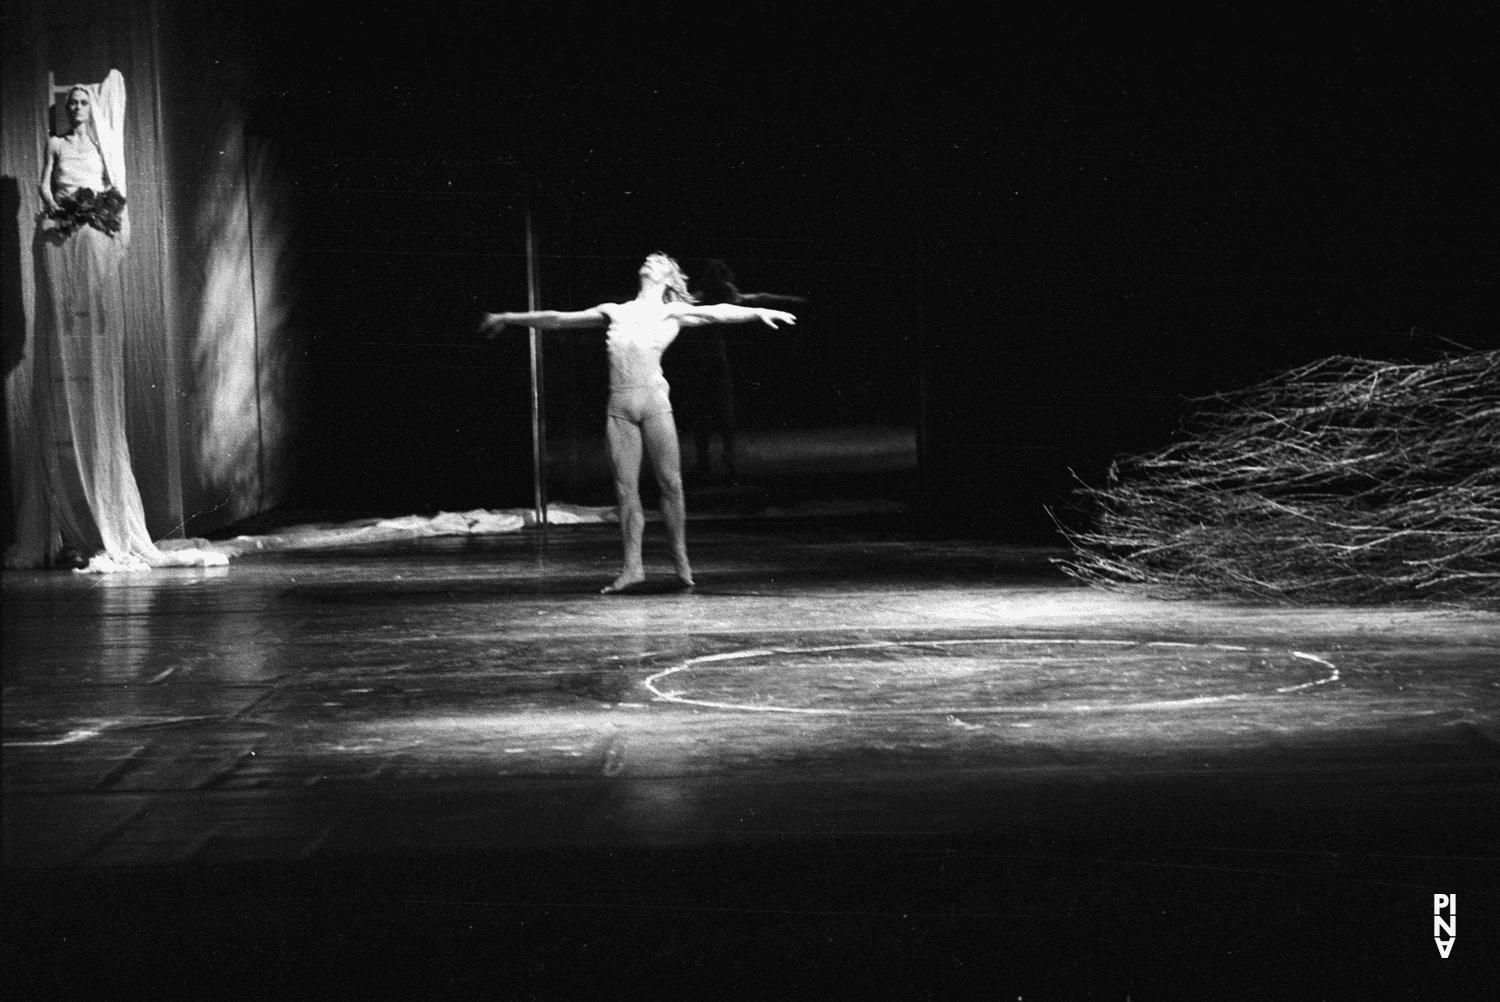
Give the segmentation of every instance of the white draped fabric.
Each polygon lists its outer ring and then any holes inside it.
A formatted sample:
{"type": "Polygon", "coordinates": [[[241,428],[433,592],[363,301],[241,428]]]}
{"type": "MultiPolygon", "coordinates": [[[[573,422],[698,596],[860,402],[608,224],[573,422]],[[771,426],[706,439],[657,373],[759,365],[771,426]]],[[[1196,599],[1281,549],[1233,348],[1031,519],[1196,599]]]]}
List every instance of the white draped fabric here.
{"type": "MultiPolygon", "coordinates": [[[[85,225],[66,236],[47,220],[39,223],[35,238],[36,290],[33,396],[43,491],[25,493],[18,517],[18,539],[6,562],[12,566],[42,566],[58,543],[90,559],[87,569],[93,572],[226,562],[224,554],[182,549],[163,551],[151,539],[130,458],[125,405],[125,305],[120,269],[129,241],[128,207],[118,235],[85,225]]],[[[119,71],[111,71],[103,84],[86,86],[94,114],[87,142],[78,142],[59,162],[50,183],[57,194],[112,184],[123,196],[127,191],[122,128],[125,114],[125,83],[119,71]]]]}

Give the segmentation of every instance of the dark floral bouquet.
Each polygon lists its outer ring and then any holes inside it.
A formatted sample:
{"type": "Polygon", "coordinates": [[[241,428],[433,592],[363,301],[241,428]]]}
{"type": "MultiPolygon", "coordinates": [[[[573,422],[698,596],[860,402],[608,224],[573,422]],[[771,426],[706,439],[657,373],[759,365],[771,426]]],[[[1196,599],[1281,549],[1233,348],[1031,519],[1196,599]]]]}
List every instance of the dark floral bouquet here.
{"type": "Polygon", "coordinates": [[[49,209],[44,212],[45,217],[55,223],[54,229],[60,236],[67,237],[84,225],[88,225],[112,236],[120,233],[122,222],[121,217],[126,201],[125,197],[114,187],[98,193],[88,188],[80,188],[70,197],[60,198],[56,209],[49,209]]]}

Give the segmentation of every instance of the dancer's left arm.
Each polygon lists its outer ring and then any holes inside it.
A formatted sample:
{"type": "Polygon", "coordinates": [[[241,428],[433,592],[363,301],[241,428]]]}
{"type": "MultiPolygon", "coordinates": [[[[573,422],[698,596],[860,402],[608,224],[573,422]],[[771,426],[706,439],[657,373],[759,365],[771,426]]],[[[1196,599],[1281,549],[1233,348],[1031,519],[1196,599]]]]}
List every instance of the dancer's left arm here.
{"type": "Polygon", "coordinates": [[[738,305],[756,307],[775,307],[796,305],[806,302],[805,296],[771,293],[742,293],[735,289],[735,297],[733,302],[738,305]]]}
{"type": "Polygon", "coordinates": [[[670,307],[669,314],[685,326],[696,326],[715,323],[736,323],[760,321],[775,329],[779,322],[794,325],[797,320],[793,314],[780,310],[724,304],[696,305],[677,303],[670,307]]]}

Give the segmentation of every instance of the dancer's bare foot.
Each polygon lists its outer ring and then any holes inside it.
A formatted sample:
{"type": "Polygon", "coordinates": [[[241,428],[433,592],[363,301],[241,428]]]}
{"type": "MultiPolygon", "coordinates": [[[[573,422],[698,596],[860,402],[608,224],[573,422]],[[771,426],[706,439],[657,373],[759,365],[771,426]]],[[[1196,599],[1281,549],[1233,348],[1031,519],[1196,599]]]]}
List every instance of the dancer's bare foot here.
{"type": "Polygon", "coordinates": [[[612,594],[625,591],[643,583],[646,579],[645,571],[624,571],[610,584],[601,589],[601,594],[612,594]]]}
{"type": "Polygon", "coordinates": [[[684,562],[677,565],[676,569],[676,573],[680,586],[685,589],[694,587],[694,582],[690,566],[684,562]]]}

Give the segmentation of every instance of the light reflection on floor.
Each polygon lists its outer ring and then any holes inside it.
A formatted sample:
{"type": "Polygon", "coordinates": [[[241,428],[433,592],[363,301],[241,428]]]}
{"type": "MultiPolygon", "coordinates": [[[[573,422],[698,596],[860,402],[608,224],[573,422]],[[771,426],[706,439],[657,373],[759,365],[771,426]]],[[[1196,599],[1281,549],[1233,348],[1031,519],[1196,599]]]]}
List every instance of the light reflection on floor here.
{"type": "MultiPolygon", "coordinates": [[[[1430,892],[1500,893],[1491,819],[1500,808],[1500,617],[1445,609],[1280,609],[1208,603],[1156,603],[1078,589],[1052,571],[1046,550],[859,534],[854,527],[727,525],[694,529],[697,590],[601,598],[618,543],[610,526],[477,540],[428,540],[356,552],[258,554],[216,571],[181,570],[101,579],[8,571],[4,578],[4,843],[6,867],[54,917],[15,931],[35,951],[50,933],[92,921],[56,889],[105,875],[156,900],[164,874],[213,872],[229,883],[196,911],[191,889],[173,900],[211,928],[227,895],[239,901],[275,865],[289,889],[264,900],[267,924],[305,907],[306,887],[359,906],[328,912],[349,923],[374,913],[413,942],[465,935],[467,903],[416,918],[392,901],[521,901],[485,920],[492,935],[566,968],[615,916],[766,914],[764,964],[811,946],[827,916],[942,915],[948,951],[1080,992],[1089,978],[1063,963],[1017,968],[986,933],[998,922],[1035,957],[1061,959],[1041,929],[1063,907],[1099,957],[1175,956],[1211,984],[1223,965],[1203,959],[1184,922],[1214,958],[1318,896],[1342,909],[1348,970],[1366,972],[1407,949],[1399,913],[1430,892]],[[551,928],[545,909],[572,909],[551,928]]],[[[670,933],[706,964],[729,927],[712,922],[670,933]]],[[[1300,956],[1314,918],[1246,957],[1300,956]]],[[[859,931],[880,957],[900,955],[901,932],[859,931]]],[[[931,985],[971,986],[972,969],[927,973],[931,985]]],[[[1470,906],[1470,930],[1484,927],[1484,907],[1470,906]]]]}
{"type": "MultiPolygon", "coordinates": [[[[839,789],[872,773],[915,781],[945,769],[991,774],[997,783],[1043,759],[1052,770],[1210,762],[1239,771],[1329,752],[1379,763],[1413,746],[1449,748],[1438,760],[1463,759],[1461,734],[1492,733],[1500,700],[1485,665],[1499,660],[1494,616],[1449,611],[1303,610],[1149,602],[1080,590],[1052,574],[1043,551],[882,540],[816,544],[735,528],[697,533],[701,585],[695,593],[599,598],[592,589],[613,546],[611,529],[558,529],[539,560],[534,536],[460,547],[431,541],[382,551],[248,557],[226,572],[177,572],[82,581],[59,575],[6,576],[6,857],[15,865],[176,859],[202,835],[181,812],[152,811],[104,842],[56,837],[120,793],[252,796],[295,829],[325,807],[307,792],[338,782],[359,790],[458,779],[485,789],[545,778],[599,791],[643,777],[754,783],[798,779],[839,789]]],[[[320,853],[370,851],[364,804],[347,824],[317,825],[320,853]]],[[[817,817],[764,804],[758,817],[773,830],[819,830],[817,817]]],[[[551,818],[560,833],[613,830],[596,815],[551,818]]],[[[630,823],[659,833],[673,824],[636,806],[630,823]]],[[[284,841],[241,843],[257,857],[284,841]]],[[[532,833],[550,822],[544,813],[517,829],[532,833]]],[[[953,813],[957,831],[982,823],[953,813]]],[[[500,820],[493,838],[514,841],[500,820]]]]}

